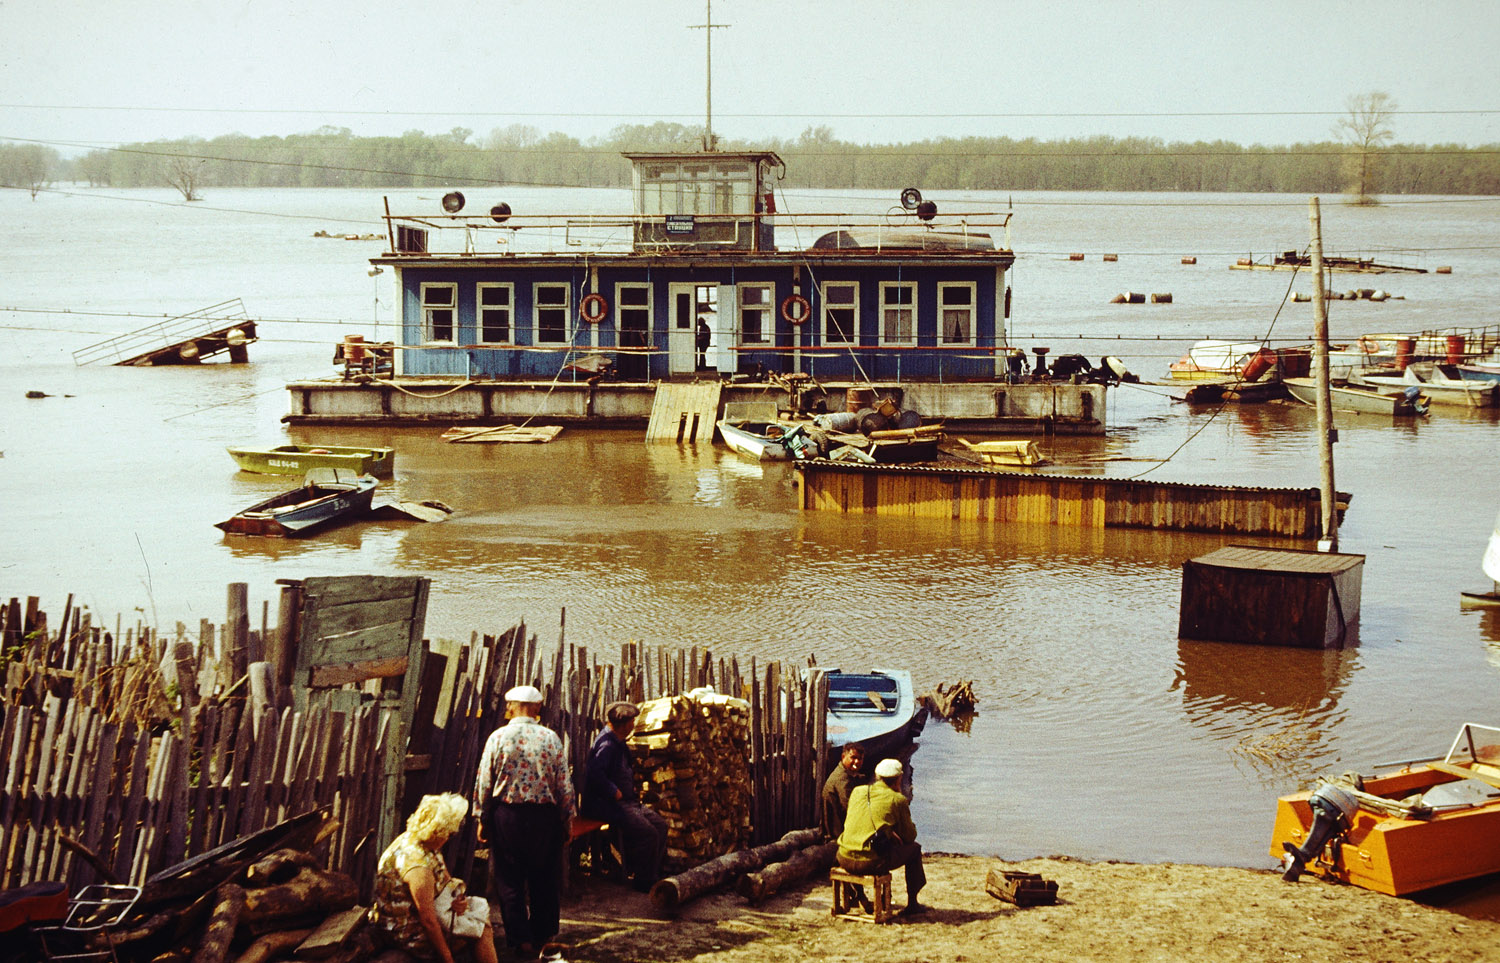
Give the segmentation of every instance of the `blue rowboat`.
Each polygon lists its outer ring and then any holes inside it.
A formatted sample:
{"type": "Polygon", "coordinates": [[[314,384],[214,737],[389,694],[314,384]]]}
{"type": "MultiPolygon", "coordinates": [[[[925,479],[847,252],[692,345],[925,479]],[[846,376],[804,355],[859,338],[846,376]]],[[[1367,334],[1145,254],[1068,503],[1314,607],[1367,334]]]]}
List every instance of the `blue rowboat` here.
{"type": "Polygon", "coordinates": [[[369,515],[373,496],[379,481],[370,475],[351,476],[333,470],[323,469],[310,472],[302,486],[275,496],[239,512],[215,526],[230,534],[281,537],[303,536],[329,526],[369,515]]]}

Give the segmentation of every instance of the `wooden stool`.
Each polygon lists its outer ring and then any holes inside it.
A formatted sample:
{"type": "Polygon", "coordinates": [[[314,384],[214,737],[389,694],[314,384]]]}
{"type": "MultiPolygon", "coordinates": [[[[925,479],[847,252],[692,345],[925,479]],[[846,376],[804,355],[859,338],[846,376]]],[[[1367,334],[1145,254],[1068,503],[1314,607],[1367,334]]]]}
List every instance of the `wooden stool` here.
{"type": "Polygon", "coordinates": [[[896,917],[891,902],[891,877],[890,873],[875,875],[862,875],[851,873],[835,865],[830,871],[829,876],[833,889],[833,904],[831,916],[882,924],[891,922],[896,917]],[[854,886],[865,886],[873,889],[874,917],[853,913],[858,905],[854,898],[854,886]]]}

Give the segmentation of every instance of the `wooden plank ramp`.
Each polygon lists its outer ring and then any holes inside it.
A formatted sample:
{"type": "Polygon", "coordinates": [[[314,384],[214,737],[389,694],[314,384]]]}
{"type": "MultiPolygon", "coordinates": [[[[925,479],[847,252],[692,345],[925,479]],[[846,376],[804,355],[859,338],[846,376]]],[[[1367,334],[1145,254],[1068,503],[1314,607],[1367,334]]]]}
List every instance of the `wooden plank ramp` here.
{"type": "Polygon", "coordinates": [[[658,384],[646,433],[646,441],[712,444],[722,391],[720,382],[695,382],[687,384],[658,384]]]}
{"type": "Polygon", "coordinates": [[[520,426],[511,424],[489,427],[476,427],[454,426],[445,431],[440,437],[446,442],[471,443],[546,443],[556,438],[563,430],[562,425],[540,426],[520,426]]]}

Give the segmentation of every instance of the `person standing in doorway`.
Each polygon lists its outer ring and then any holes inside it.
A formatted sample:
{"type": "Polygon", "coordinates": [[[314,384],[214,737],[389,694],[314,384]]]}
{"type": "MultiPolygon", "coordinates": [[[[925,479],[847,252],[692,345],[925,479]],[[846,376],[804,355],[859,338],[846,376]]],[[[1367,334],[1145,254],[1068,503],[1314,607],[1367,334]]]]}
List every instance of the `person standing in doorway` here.
{"type": "Polygon", "coordinates": [[[573,814],[574,798],[560,737],[539,723],[543,696],[536,687],[522,684],[505,693],[509,721],[489,736],[480,760],[475,788],[476,808],[486,816],[480,827],[480,841],[490,843],[497,893],[508,944],[520,958],[531,958],[559,929],[559,894],[563,852],[573,814]]]}
{"type": "Polygon", "coordinates": [[[712,332],[705,316],[700,315],[697,320],[696,331],[696,364],[697,370],[703,370],[707,368],[706,353],[712,339],[712,332]]]}

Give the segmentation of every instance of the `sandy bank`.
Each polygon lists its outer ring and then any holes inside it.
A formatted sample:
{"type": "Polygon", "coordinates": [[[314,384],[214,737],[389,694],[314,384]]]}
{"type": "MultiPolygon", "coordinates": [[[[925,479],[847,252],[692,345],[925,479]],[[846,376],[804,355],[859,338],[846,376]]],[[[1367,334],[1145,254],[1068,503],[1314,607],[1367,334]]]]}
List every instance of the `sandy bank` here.
{"type": "MultiPolygon", "coordinates": [[[[977,857],[929,856],[929,884],[921,898],[933,908],[926,915],[885,927],[831,919],[828,883],[807,884],[753,907],[730,892],[691,902],[674,920],[656,918],[646,897],[593,880],[580,881],[578,899],[565,903],[562,939],[572,944],[566,960],[607,962],[696,960],[758,962],[805,960],[856,963],[956,963],[993,960],[1330,961],[1443,961],[1500,960],[1500,923],[1472,920],[1443,910],[1309,878],[1287,885],[1274,872],[1184,865],[1142,865],[1049,859],[1010,863],[977,857]],[[1022,910],[986,895],[983,880],[991,867],[1035,871],[1059,882],[1059,904],[1022,910]]],[[[905,902],[898,874],[896,903],[905,902]]]]}

